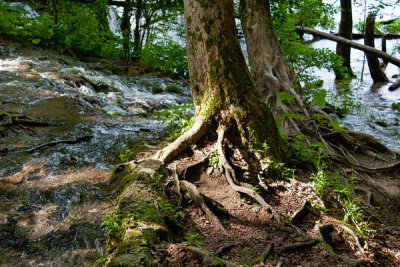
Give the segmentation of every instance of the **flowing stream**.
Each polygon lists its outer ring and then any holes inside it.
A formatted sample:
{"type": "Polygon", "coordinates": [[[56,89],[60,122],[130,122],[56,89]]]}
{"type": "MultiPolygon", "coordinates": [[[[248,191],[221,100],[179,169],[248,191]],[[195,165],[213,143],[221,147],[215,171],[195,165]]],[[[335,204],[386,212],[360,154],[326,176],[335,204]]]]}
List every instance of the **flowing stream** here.
{"type": "Polygon", "coordinates": [[[150,145],[164,132],[163,121],[142,114],[163,109],[190,100],[190,92],[187,81],[180,81],[153,76],[119,74],[127,71],[106,61],[83,62],[51,50],[44,50],[2,40],[0,44],[0,110],[29,116],[44,123],[45,126],[16,126],[9,130],[2,129],[0,140],[0,245],[0,265],[33,266],[77,266],[88,265],[104,253],[105,234],[100,226],[103,216],[114,207],[114,201],[108,191],[107,181],[111,168],[120,161],[119,156],[128,146],[138,142],[146,142],[150,145]],[[62,140],[74,140],[86,136],[92,137],[76,144],[59,144],[38,149],[28,154],[27,150],[46,143],[62,140]],[[165,88],[170,84],[175,84],[183,90],[183,95],[166,92],[165,88]],[[155,94],[151,91],[156,86],[163,88],[165,92],[155,94]]]}
{"type": "MultiPolygon", "coordinates": [[[[315,73],[324,81],[323,88],[327,90],[331,95],[327,102],[334,102],[339,106],[347,106],[351,110],[350,114],[342,118],[336,117],[343,125],[341,126],[357,131],[369,134],[373,136],[382,142],[391,149],[395,151],[400,151],[400,111],[392,109],[392,103],[400,103],[400,89],[393,91],[389,91],[388,88],[397,78],[400,73],[400,68],[389,63],[385,72],[390,81],[388,84],[373,84],[369,71],[367,62],[362,51],[351,49],[351,66],[356,75],[360,79],[354,79],[350,84],[351,90],[346,94],[342,89],[338,89],[334,73],[323,69],[315,69],[315,73]],[[363,81],[360,80],[364,63],[364,65],[363,81]],[[339,93],[343,97],[336,97],[339,93]]],[[[312,43],[312,47],[317,48],[328,48],[334,52],[336,48],[336,43],[328,40],[322,40],[312,43]]],[[[399,42],[398,40],[387,40],[388,51],[391,52],[395,44],[399,42]]],[[[375,45],[377,49],[381,49],[381,39],[375,39],[375,45]]],[[[356,40],[361,44],[364,40],[356,40]]]]}

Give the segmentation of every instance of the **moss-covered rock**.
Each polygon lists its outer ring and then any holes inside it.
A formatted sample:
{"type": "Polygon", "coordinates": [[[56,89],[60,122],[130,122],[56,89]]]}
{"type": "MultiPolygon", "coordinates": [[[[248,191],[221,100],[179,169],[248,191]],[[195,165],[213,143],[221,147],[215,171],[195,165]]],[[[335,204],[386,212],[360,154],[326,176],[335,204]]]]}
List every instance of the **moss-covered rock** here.
{"type": "Polygon", "coordinates": [[[159,160],[148,159],[137,165],[125,166],[116,167],[111,176],[110,181],[118,194],[118,208],[109,219],[118,218],[114,223],[107,223],[105,224],[118,229],[119,233],[115,233],[114,229],[107,229],[109,233],[107,251],[110,255],[107,261],[97,262],[97,266],[155,266],[156,264],[150,252],[154,246],[164,240],[175,241],[181,239],[181,228],[177,219],[177,213],[178,209],[174,204],[175,195],[164,187],[165,179],[170,174],[159,160]]]}

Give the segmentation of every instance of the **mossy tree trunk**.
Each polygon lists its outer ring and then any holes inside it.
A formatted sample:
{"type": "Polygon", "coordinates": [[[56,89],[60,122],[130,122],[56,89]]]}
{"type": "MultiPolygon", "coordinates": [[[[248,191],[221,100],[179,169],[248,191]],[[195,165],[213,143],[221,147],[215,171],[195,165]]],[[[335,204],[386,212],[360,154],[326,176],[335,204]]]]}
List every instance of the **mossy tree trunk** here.
{"type": "Polygon", "coordinates": [[[194,127],[161,152],[160,160],[164,162],[168,161],[192,143],[197,141],[208,131],[224,131],[226,138],[239,147],[246,148],[250,151],[256,152],[265,143],[269,148],[269,157],[279,160],[283,157],[282,143],[271,111],[263,101],[252,81],[245,62],[237,37],[237,33],[234,18],[234,9],[232,0],[207,1],[201,0],[187,0],[184,2],[185,10],[188,63],[191,86],[195,109],[195,120],[194,127]]]}
{"type": "MultiPolygon", "coordinates": [[[[340,20],[338,36],[351,40],[352,40],[352,29],[353,25],[352,16],[352,0],[340,0],[341,10],[341,20],[340,20]]],[[[347,45],[341,43],[337,43],[336,49],[336,53],[344,59],[342,66],[347,68],[349,76],[354,76],[350,63],[351,63],[351,47],[347,45]]],[[[337,71],[336,70],[335,76],[339,79],[343,78],[343,74],[337,71]]]]}
{"type": "MultiPolygon", "coordinates": [[[[375,55],[368,53],[366,53],[368,64],[370,70],[370,74],[375,84],[376,83],[384,83],[388,82],[388,79],[385,74],[381,68],[380,63],[378,59],[375,55]]],[[[364,41],[365,45],[369,46],[374,47],[374,35],[375,21],[375,17],[373,14],[369,14],[366,21],[365,34],[365,39],[364,41]]]]}
{"type": "Polygon", "coordinates": [[[292,114],[297,114],[302,116],[306,119],[310,117],[301,99],[301,87],[298,80],[286,59],[282,49],[279,44],[276,34],[273,28],[272,19],[270,13],[270,4],[268,0],[240,0],[240,17],[246,41],[249,60],[252,76],[258,90],[261,94],[264,101],[268,103],[271,108],[274,115],[282,119],[282,127],[286,134],[290,136],[301,134],[299,127],[299,122],[294,120],[292,114]],[[283,92],[290,94],[293,99],[282,101],[278,95],[283,92]]]}

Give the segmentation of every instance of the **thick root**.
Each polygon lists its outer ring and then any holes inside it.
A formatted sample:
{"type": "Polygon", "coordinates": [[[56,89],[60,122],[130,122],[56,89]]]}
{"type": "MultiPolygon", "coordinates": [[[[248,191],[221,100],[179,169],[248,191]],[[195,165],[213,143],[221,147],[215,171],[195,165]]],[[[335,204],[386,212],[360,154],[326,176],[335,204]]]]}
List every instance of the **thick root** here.
{"type": "Polygon", "coordinates": [[[182,182],[185,187],[190,190],[189,192],[191,196],[191,197],[195,202],[205,213],[209,218],[215,225],[217,227],[224,233],[226,233],[226,231],[224,227],[220,221],[208,207],[205,202],[204,198],[203,198],[195,185],[187,181],[183,180],[182,182]]]}
{"type": "Polygon", "coordinates": [[[208,129],[208,123],[202,119],[198,119],[194,124],[191,129],[190,129],[173,142],[163,149],[157,152],[154,158],[160,160],[164,164],[168,162],[176,156],[187,148],[187,147],[196,142],[205,134],[208,129]]]}
{"type": "Polygon", "coordinates": [[[219,163],[221,168],[225,171],[225,175],[228,182],[231,187],[236,191],[250,196],[258,202],[265,210],[270,211],[273,216],[279,224],[281,220],[280,217],[276,211],[256,192],[252,189],[235,184],[234,180],[237,180],[235,172],[227,160],[225,154],[223,147],[223,143],[225,132],[224,128],[218,131],[218,138],[217,145],[216,143],[219,159],[219,163]]]}

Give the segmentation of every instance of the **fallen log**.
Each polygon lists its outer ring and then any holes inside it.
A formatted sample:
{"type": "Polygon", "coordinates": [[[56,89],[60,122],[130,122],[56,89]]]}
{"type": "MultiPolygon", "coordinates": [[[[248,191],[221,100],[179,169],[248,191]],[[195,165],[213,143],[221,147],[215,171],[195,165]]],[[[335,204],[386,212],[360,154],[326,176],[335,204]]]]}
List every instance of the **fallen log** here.
{"type": "Polygon", "coordinates": [[[394,57],[386,53],[372,47],[367,46],[365,45],[359,44],[350,40],[330,34],[319,31],[311,28],[299,26],[296,26],[296,30],[298,30],[316,36],[333,41],[342,43],[367,53],[370,53],[378,57],[388,61],[388,62],[400,67],[400,59],[394,57]]]}
{"type": "Polygon", "coordinates": [[[388,89],[390,90],[388,91],[393,91],[399,88],[400,86],[400,79],[396,80],[393,84],[390,85],[388,89]]]}
{"type": "Polygon", "coordinates": [[[30,153],[42,148],[52,146],[59,144],[65,143],[66,144],[75,144],[83,141],[92,139],[95,136],[82,136],[84,137],[80,137],[74,140],[63,140],[55,141],[43,144],[35,147],[31,149],[26,150],[26,152],[30,153]]]}

